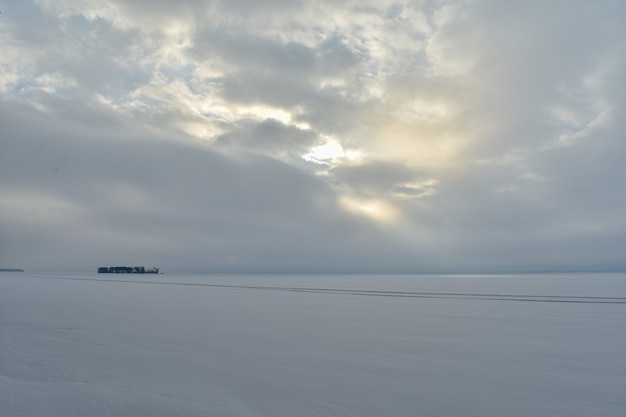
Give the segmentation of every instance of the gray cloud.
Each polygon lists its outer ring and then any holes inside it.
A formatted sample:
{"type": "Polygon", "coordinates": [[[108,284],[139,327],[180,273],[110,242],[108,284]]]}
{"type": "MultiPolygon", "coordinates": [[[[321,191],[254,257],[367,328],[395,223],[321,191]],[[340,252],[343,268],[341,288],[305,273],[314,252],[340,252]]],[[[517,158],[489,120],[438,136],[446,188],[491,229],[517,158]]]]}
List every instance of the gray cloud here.
{"type": "Polygon", "coordinates": [[[621,2],[439,2],[354,2],[218,1],[186,0],[181,2],[40,0],[4,6],[0,26],[3,53],[0,57],[0,265],[34,268],[92,268],[101,263],[156,263],[164,268],[230,271],[488,271],[625,269],[620,250],[626,242],[624,182],[624,104],[625,8],[621,2]]]}
{"type": "Polygon", "coordinates": [[[235,126],[231,126],[228,132],[220,136],[216,140],[216,144],[224,146],[237,146],[247,149],[259,150],[259,152],[272,154],[278,156],[282,154],[291,155],[296,158],[306,153],[317,141],[317,137],[311,130],[303,130],[296,127],[286,125],[274,119],[267,119],[260,122],[249,120],[243,120],[235,126]]]}
{"type": "Polygon", "coordinates": [[[414,170],[398,164],[381,162],[374,162],[366,165],[348,166],[344,166],[333,168],[329,172],[340,182],[357,193],[362,193],[366,195],[383,195],[390,192],[399,184],[410,183],[416,179],[416,174],[414,170]]]}
{"type": "Polygon", "coordinates": [[[95,263],[157,263],[171,269],[196,269],[253,271],[282,270],[348,270],[365,267],[355,263],[362,253],[376,253],[380,249],[360,239],[366,237],[371,241],[380,233],[364,222],[358,221],[341,212],[334,201],[334,193],[322,182],[273,159],[248,153],[228,156],[202,145],[182,144],[166,139],[151,136],[145,131],[129,135],[117,126],[99,134],[80,125],[26,108],[10,108],[4,105],[2,123],[8,134],[2,145],[2,261],[12,261],[35,268],[90,267],[95,263]]]}

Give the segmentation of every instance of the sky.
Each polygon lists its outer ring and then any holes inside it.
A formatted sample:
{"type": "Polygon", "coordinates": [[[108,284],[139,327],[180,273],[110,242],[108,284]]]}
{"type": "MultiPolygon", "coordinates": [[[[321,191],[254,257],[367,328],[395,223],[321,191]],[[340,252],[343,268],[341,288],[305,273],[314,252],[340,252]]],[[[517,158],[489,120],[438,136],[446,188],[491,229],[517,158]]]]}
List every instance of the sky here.
{"type": "Polygon", "coordinates": [[[548,1],[226,0],[0,0],[0,266],[40,270],[95,270],[99,265],[155,265],[166,271],[290,273],[488,273],[551,271],[626,271],[626,24],[626,1],[548,1]]]}

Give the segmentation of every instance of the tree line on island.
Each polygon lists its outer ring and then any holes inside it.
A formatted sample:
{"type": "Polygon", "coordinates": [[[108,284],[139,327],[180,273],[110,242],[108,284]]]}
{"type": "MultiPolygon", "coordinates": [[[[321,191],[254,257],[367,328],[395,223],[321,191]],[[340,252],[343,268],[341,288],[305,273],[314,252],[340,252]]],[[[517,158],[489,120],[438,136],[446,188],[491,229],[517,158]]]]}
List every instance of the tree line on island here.
{"type": "Polygon", "coordinates": [[[136,266],[132,267],[124,266],[114,266],[110,267],[98,267],[98,273],[117,273],[140,274],[159,274],[159,268],[155,267],[151,268],[147,268],[143,266],[136,266]]]}

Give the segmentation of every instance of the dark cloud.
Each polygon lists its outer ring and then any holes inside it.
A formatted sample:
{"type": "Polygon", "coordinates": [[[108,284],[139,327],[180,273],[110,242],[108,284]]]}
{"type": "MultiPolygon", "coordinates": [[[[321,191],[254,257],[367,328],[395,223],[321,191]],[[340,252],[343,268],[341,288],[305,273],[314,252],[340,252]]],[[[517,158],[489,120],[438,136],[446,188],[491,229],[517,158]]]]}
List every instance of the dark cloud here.
{"type": "Polygon", "coordinates": [[[2,147],[2,261],[34,268],[91,268],[102,263],[135,263],[158,264],[170,269],[196,270],[279,271],[349,270],[375,267],[373,263],[357,261],[363,253],[390,252],[376,244],[378,231],[340,211],[335,202],[334,192],[324,183],[273,159],[245,153],[232,157],[200,145],[182,144],[167,139],[150,137],[147,130],[130,135],[122,129],[114,128],[102,132],[85,130],[82,125],[24,107],[10,108],[5,105],[2,112],[5,131],[2,147]]]}
{"type": "Polygon", "coordinates": [[[278,156],[282,153],[298,157],[306,153],[318,140],[317,136],[311,130],[303,130],[291,125],[286,125],[275,119],[266,119],[260,122],[248,119],[240,122],[235,126],[231,126],[228,133],[223,134],[216,139],[217,144],[223,146],[236,146],[278,156]]]}
{"type": "Polygon", "coordinates": [[[227,100],[237,103],[248,104],[266,103],[272,106],[285,107],[296,107],[303,104],[312,95],[313,87],[294,78],[280,79],[272,76],[268,77],[257,74],[253,71],[242,71],[227,79],[223,80],[221,91],[222,96],[227,100]]]}

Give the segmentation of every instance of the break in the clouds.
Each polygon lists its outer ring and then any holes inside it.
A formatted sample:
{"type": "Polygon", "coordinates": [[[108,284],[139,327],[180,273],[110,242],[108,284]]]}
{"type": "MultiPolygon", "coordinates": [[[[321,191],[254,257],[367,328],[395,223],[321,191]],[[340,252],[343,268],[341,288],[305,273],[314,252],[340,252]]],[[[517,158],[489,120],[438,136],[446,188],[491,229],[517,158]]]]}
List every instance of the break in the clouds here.
{"type": "Polygon", "coordinates": [[[165,270],[369,272],[449,272],[624,269],[626,240],[625,103],[626,5],[619,1],[502,2],[498,1],[252,1],[34,0],[16,2],[0,0],[0,266],[36,269],[89,269],[108,264],[155,264],[165,270]]]}

